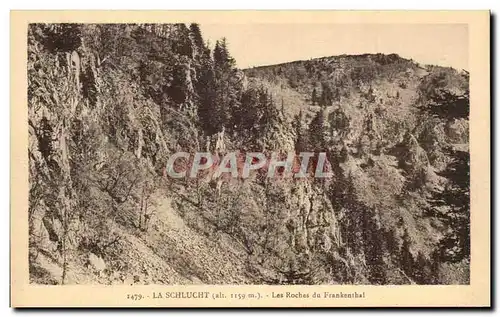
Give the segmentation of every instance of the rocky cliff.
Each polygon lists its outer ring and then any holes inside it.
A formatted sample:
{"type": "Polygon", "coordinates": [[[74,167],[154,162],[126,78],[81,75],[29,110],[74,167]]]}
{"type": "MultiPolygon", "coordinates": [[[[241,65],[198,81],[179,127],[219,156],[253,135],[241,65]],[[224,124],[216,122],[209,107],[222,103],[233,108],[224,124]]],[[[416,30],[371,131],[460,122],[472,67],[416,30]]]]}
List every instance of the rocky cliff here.
{"type": "Polygon", "coordinates": [[[212,50],[205,45],[198,25],[123,25],[31,24],[28,36],[28,70],[30,193],[30,276],[32,283],[175,284],[207,283],[212,284],[349,284],[468,283],[468,259],[465,253],[450,260],[442,252],[455,252],[442,243],[459,224],[448,222],[450,211],[446,204],[436,207],[436,196],[454,183],[446,172],[457,156],[451,149],[468,147],[468,118],[445,116],[434,110],[459,104],[468,93],[468,74],[454,69],[422,65],[395,55],[338,56],[238,71],[223,39],[212,50]],[[258,176],[221,182],[196,179],[173,179],[163,176],[168,157],[178,151],[207,151],[222,154],[232,151],[326,152],[334,176],[326,180],[266,179],[258,176]]]}

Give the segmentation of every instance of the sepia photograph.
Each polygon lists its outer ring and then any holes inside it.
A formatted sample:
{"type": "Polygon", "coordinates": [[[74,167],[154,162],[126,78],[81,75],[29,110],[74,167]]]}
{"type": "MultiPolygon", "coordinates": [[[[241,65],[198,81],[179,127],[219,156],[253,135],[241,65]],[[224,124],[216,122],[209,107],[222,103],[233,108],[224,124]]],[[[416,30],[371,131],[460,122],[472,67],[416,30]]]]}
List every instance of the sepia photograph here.
{"type": "MultiPolygon", "coordinates": [[[[141,291],[124,293],[121,301],[164,301],[210,299],[224,306],[226,301],[250,300],[258,307],[260,299],[319,300],[351,299],[351,306],[378,292],[370,286],[414,287],[435,286],[472,287],[473,253],[482,247],[482,265],[489,269],[489,245],[479,245],[471,231],[471,171],[473,114],[471,104],[471,77],[489,75],[473,72],[471,52],[471,24],[457,19],[416,23],[383,23],[368,19],[354,23],[323,19],[313,23],[307,19],[276,23],[271,20],[232,22],[183,16],[179,21],[144,21],[55,22],[29,19],[22,30],[25,52],[16,52],[25,62],[22,125],[28,142],[20,149],[27,186],[22,210],[12,209],[11,214],[23,214],[25,242],[26,287],[50,286],[63,292],[66,287],[142,287],[141,291]],[[269,291],[221,292],[219,298],[208,286],[282,287],[269,291]]],[[[482,207],[475,206],[480,230],[489,228],[489,188],[482,207]]],[[[487,152],[472,164],[489,163],[489,120],[480,123],[487,152]]],[[[469,14],[485,23],[489,31],[488,12],[469,14]]],[[[489,115],[489,103],[475,105],[475,109],[489,115]]]]}

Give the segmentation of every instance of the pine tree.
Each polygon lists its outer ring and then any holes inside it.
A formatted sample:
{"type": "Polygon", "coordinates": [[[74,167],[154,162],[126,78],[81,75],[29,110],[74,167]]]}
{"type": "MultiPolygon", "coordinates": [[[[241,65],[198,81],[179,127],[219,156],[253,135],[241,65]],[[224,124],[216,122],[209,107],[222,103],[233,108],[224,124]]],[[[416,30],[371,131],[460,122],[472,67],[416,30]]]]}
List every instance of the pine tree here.
{"type": "Polygon", "coordinates": [[[241,102],[241,106],[238,114],[235,116],[234,121],[238,128],[240,132],[251,130],[254,124],[261,114],[258,105],[259,94],[257,89],[251,88],[242,92],[241,102]]]}
{"type": "Polygon", "coordinates": [[[429,260],[425,258],[425,257],[422,252],[419,252],[416,259],[414,265],[414,273],[413,277],[415,281],[419,284],[425,285],[432,284],[433,276],[432,277],[433,274],[431,268],[431,264],[429,260]]]}
{"type": "Polygon", "coordinates": [[[214,64],[209,47],[203,43],[203,39],[198,24],[193,23],[190,27],[191,37],[196,50],[195,59],[195,65],[196,75],[195,88],[198,98],[198,114],[200,127],[201,127],[206,135],[211,135],[217,132],[220,126],[219,118],[216,114],[216,81],[214,69],[214,64]]]}
{"type": "Polygon", "coordinates": [[[238,132],[247,136],[248,138],[248,144],[256,147],[260,149],[269,141],[274,139],[273,132],[283,123],[282,120],[283,115],[275,104],[266,88],[261,87],[259,88],[250,88],[242,93],[241,102],[241,107],[237,109],[236,115],[234,117],[234,122],[238,127],[238,132]]]}
{"type": "Polygon", "coordinates": [[[230,56],[225,38],[216,42],[213,54],[215,79],[216,101],[216,110],[214,113],[218,118],[218,123],[217,128],[220,129],[224,127],[228,130],[232,130],[234,127],[234,122],[235,114],[239,112],[242,88],[242,84],[238,75],[234,59],[230,56]]]}
{"type": "Polygon", "coordinates": [[[174,103],[178,105],[182,105],[185,101],[187,97],[187,82],[185,65],[180,64],[176,64],[173,68],[172,73],[172,80],[169,85],[165,89],[165,90],[170,98],[174,103]]]}
{"type": "Polygon", "coordinates": [[[470,179],[469,152],[448,149],[447,152],[451,156],[452,161],[443,172],[437,174],[448,179],[449,183],[443,191],[437,191],[433,193],[431,203],[430,214],[441,219],[449,230],[440,242],[440,249],[439,256],[441,261],[450,262],[458,262],[464,259],[470,259],[470,179]]]}
{"type": "Polygon", "coordinates": [[[221,40],[216,41],[213,54],[214,58],[215,67],[219,69],[228,70],[226,71],[230,70],[235,67],[235,62],[234,58],[230,56],[228,49],[226,38],[222,38],[221,40]]]}
{"type": "Polygon", "coordinates": [[[173,24],[176,31],[176,36],[171,38],[171,43],[172,51],[180,55],[186,56],[191,58],[193,55],[193,47],[189,35],[190,35],[188,27],[184,23],[173,24]]]}
{"type": "Polygon", "coordinates": [[[411,243],[411,239],[410,237],[407,229],[405,229],[403,237],[403,241],[400,253],[400,264],[403,271],[407,276],[412,276],[414,275],[414,271],[413,269],[414,265],[414,261],[413,256],[410,250],[411,243]]]}
{"type": "Polygon", "coordinates": [[[279,111],[274,102],[271,96],[267,90],[261,88],[259,95],[259,107],[262,114],[259,121],[259,125],[263,127],[269,127],[273,125],[279,121],[280,116],[279,111]]]}
{"type": "MultiPolygon", "coordinates": [[[[437,217],[441,220],[448,229],[440,243],[437,255],[439,261],[448,262],[459,262],[463,260],[470,260],[470,157],[468,152],[457,150],[449,146],[445,151],[451,159],[451,161],[443,172],[437,174],[448,179],[448,183],[443,190],[434,191],[430,200],[431,207],[427,210],[429,215],[437,217]]],[[[468,118],[469,108],[469,92],[467,91],[462,95],[458,96],[450,94],[444,94],[448,98],[444,100],[442,92],[437,94],[432,103],[432,108],[423,108],[432,115],[443,119],[449,121],[468,118]]],[[[468,73],[464,76],[468,79],[468,73]]]]}
{"type": "Polygon", "coordinates": [[[260,151],[262,150],[277,149],[277,145],[282,143],[275,137],[280,133],[284,133],[292,135],[292,128],[291,123],[284,119],[283,106],[280,108],[275,103],[270,93],[263,87],[258,88],[250,88],[242,93],[241,104],[238,114],[235,118],[236,125],[238,126],[238,133],[246,136],[246,142],[250,147],[260,151]]]}
{"type": "Polygon", "coordinates": [[[69,23],[65,23],[63,24],[41,25],[44,33],[44,37],[39,38],[49,51],[55,51],[70,52],[77,49],[81,44],[81,38],[82,40],[81,31],[82,27],[81,24],[69,23]]]}
{"type": "Polygon", "coordinates": [[[421,109],[424,111],[435,117],[452,121],[456,119],[469,119],[469,90],[467,89],[465,93],[461,95],[457,95],[447,90],[441,89],[436,92],[436,93],[432,100],[426,105],[421,109]]]}
{"type": "Polygon", "coordinates": [[[325,135],[325,115],[324,110],[320,110],[313,119],[310,124],[309,128],[310,144],[312,148],[317,151],[324,151],[326,146],[325,135]]]}
{"type": "Polygon", "coordinates": [[[377,284],[385,284],[386,278],[386,272],[387,268],[383,258],[384,252],[383,235],[377,228],[372,217],[370,217],[372,212],[366,208],[363,213],[363,233],[364,239],[363,239],[365,254],[369,272],[369,278],[372,283],[377,284]]]}
{"type": "Polygon", "coordinates": [[[328,83],[326,82],[322,82],[322,92],[320,101],[320,105],[323,107],[327,107],[332,105],[333,97],[333,93],[332,89],[328,83]]]}
{"type": "Polygon", "coordinates": [[[205,47],[201,32],[199,25],[200,24],[195,23],[191,23],[189,28],[190,32],[190,35],[194,46],[198,54],[203,53],[205,47]]]}
{"type": "Polygon", "coordinates": [[[316,105],[317,101],[317,92],[316,88],[313,88],[311,99],[312,100],[312,104],[313,106],[316,105]]]}
{"type": "Polygon", "coordinates": [[[199,72],[197,73],[198,77],[196,88],[198,93],[199,102],[198,113],[200,124],[205,133],[209,135],[216,133],[219,125],[218,118],[215,113],[216,109],[216,104],[215,81],[213,70],[211,69],[209,64],[202,66],[199,72]]]}
{"type": "Polygon", "coordinates": [[[296,152],[303,152],[307,150],[307,138],[308,138],[306,129],[304,127],[304,116],[302,110],[300,110],[299,114],[295,116],[292,122],[292,127],[294,131],[296,136],[295,147],[296,152]]]}

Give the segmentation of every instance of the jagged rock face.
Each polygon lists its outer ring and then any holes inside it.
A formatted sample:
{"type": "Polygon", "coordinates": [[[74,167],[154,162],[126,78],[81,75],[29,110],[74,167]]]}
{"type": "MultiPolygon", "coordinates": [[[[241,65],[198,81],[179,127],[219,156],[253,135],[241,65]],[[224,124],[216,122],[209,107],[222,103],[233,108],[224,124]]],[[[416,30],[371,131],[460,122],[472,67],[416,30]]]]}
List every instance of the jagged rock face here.
{"type": "Polygon", "coordinates": [[[223,42],[218,43],[218,54],[212,54],[196,32],[183,25],[87,25],[51,26],[34,24],[29,29],[28,69],[30,196],[30,263],[33,281],[43,283],[276,283],[289,284],[350,283],[396,284],[409,282],[398,272],[405,268],[400,258],[404,242],[410,254],[428,259],[437,242],[423,237],[442,235],[440,224],[422,216],[428,193],[446,182],[436,175],[451,159],[444,151],[445,145],[468,146],[467,120],[444,121],[422,115],[419,108],[430,100],[434,86],[461,94],[467,88],[457,71],[422,66],[394,55],[341,56],[238,71],[223,42]],[[327,152],[334,177],[326,180],[267,179],[257,175],[245,180],[216,181],[160,179],[166,161],[173,152],[207,151],[222,154],[232,151],[299,152],[299,136],[303,150],[327,152]],[[290,115],[303,114],[294,126],[290,115]],[[394,271],[391,276],[380,272],[394,271]]]}
{"type": "MultiPolygon", "coordinates": [[[[144,94],[135,74],[121,68],[134,52],[121,51],[121,55],[116,55],[118,45],[131,45],[132,34],[139,30],[139,26],[124,26],[70,25],[58,27],[34,24],[30,27],[28,55],[30,146],[30,245],[34,248],[48,252],[65,267],[68,257],[78,254],[84,237],[96,234],[95,239],[106,240],[106,226],[99,228],[96,223],[104,222],[117,204],[123,204],[126,199],[123,195],[131,192],[129,185],[120,181],[103,183],[104,171],[113,172],[117,150],[133,153],[138,161],[149,168],[160,167],[170,150],[179,141],[165,136],[164,124],[169,124],[160,117],[162,109],[144,94]],[[110,193],[112,201],[101,191],[110,193]],[[126,40],[120,42],[116,35],[126,40]],[[108,35],[108,42],[102,40],[108,35]],[[92,196],[88,191],[98,193],[92,196]]],[[[186,116],[195,116],[194,91],[192,80],[195,75],[192,58],[177,55],[178,80],[183,80],[183,97],[174,111],[186,116]]],[[[183,28],[179,26],[165,31],[165,36],[181,37],[177,34],[183,28]]],[[[140,178],[130,174],[129,182],[138,183],[140,178]]],[[[172,91],[169,97],[174,100],[177,95],[172,91]]],[[[176,85],[172,77],[170,87],[176,85]]],[[[139,31],[138,35],[149,36],[139,31]]]]}
{"type": "MultiPolygon", "coordinates": [[[[370,265],[377,266],[379,261],[389,265],[394,260],[375,260],[360,237],[376,231],[378,236],[387,234],[388,240],[380,243],[400,243],[404,230],[410,230],[414,244],[414,252],[429,254],[429,246],[414,227],[421,227],[428,236],[440,236],[439,228],[428,225],[428,220],[420,216],[428,192],[443,185],[443,179],[435,173],[445,167],[449,159],[445,149],[447,145],[467,143],[467,128],[464,120],[456,120],[451,123],[421,114],[420,108],[431,100],[434,89],[445,89],[461,95],[468,87],[460,73],[453,70],[436,67],[424,67],[394,55],[386,58],[382,55],[334,57],[249,69],[245,71],[251,85],[265,85],[283,100],[295,96],[290,113],[306,113],[305,125],[311,122],[311,134],[317,129],[318,112],[323,112],[322,117],[326,120],[321,124],[325,149],[333,153],[335,175],[333,183],[337,183],[337,194],[328,196],[328,204],[314,194],[315,190],[299,190],[304,215],[313,206],[320,206],[332,219],[336,219],[328,230],[315,230],[330,239],[321,245],[327,245],[327,249],[312,247],[310,238],[316,234],[308,230],[298,230],[298,220],[290,221],[289,226],[298,236],[293,246],[317,259],[330,254],[336,263],[349,262],[349,268],[357,267],[361,275],[340,277],[362,283],[379,278],[359,267],[364,267],[370,257],[375,262],[370,265]],[[325,100],[325,88],[333,92],[333,98],[325,100]],[[348,195],[338,193],[344,191],[347,184],[352,187],[348,195]],[[366,220],[359,224],[359,217],[366,220]]],[[[377,252],[393,257],[397,256],[398,250],[386,251],[381,249],[377,252]]],[[[312,212],[310,218],[315,223],[325,215],[312,212]]],[[[300,219],[302,214],[297,212],[292,218],[300,219]]]]}

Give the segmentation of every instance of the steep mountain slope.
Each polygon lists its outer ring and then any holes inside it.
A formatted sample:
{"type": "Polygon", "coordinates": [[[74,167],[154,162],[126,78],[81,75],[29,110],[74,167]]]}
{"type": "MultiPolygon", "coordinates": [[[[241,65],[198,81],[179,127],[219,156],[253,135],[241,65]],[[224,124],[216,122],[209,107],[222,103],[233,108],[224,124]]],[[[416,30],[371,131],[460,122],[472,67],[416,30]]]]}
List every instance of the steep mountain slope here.
{"type": "Polygon", "coordinates": [[[339,56],[238,71],[223,39],[217,42],[213,51],[205,45],[198,25],[57,24],[32,24],[28,34],[28,70],[30,194],[30,281],[45,284],[73,283],[244,284],[443,284],[468,283],[467,175],[468,153],[455,151],[468,147],[468,74],[435,66],[422,66],[394,55],[339,56]],[[211,152],[219,158],[232,151],[292,152],[326,152],[333,178],[324,179],[267,178],[260,172],[247,179],[172,178],[165,175],[166,162],[173,153],[211,152]]]}
{"type": "Polygon", "coordinates": [[[168,181],[161,177],[167,155],[177,147],[195,143],[197,135],[195,104],[200,96],[194,91],[193,80],[202,62],[190,37],[195,33],[183,25],[165,25],[161,27],[146,25],[31,25],[28,40],[29,46],[28,75],[29,79],[30,167],[30,277],[34,283],[158,283],[179,284],[202,283],[248,283],[239,248],[229,247],[186,226],[171,205],[168,197],[174,197],[168,181]]]}
{"type": "MultiPolygon", "coordinates": [[[[424,110],[442,95],[460,96],[468,93],[468,73],[436,66],[423,66],[395,55],[368,55],[328,57],[277,65],[245,69],[249,87],[266,87],[275,100],[281,101],[286,112],[294,119],[301,150],[318,150],[330,152],[336,171],[332,200],[337,217],[357,221],[363,217],[361,227],[352,227],[348,224],[339,225],[345,230],[342,236],[347,237],[352,234],[349,229],[357,231],[351,242],[347,241],[346,248],[351,249],[356,240],[367,239],[367,231],[376,230],[376,242],[382,245],[376,250],[368,250],[366,245],[357,251],[361,257],[359,266],[370,266],[368,252],[379,253],[371,255],[374,265],[390,266],[395,264],[401,268],[403,278],[414,275],[414,268],[408,267],[405,272],[405,260],[395,259],[402,254],[394,254],[389,243],[401,248],[406,244],[411,258],[417,258],[421,265],[427,261],[434,262],[433,253],[443,234],[443,229],[438,219],[426,216],[426,211],[432,203],[432,193],[446,185],[448,180],[438,175],[454,158],[449,156],[448,147],[467,151],[468,137],[468,122],[463,118],[454,119],[452,115],[447,118],[430,115],[424,110]],[[347,200],[338,192],[345,191],[345,185],[352,186],[347,200]],[[345,213],[361,212],[358,216],[344,216],[345,213]],[[349,208],[350,200],[354,200],[359,206],[349,208]],[[299,141],[306,134],[305,141],[299,141]]],[[[467,280],[467,273],[460,268],[459,280],[467,280]]],[[[437,106],[448,107],[452,101],[437,106]]],[[[422,269],[438,271],[437,267],[422,269]]]]}

